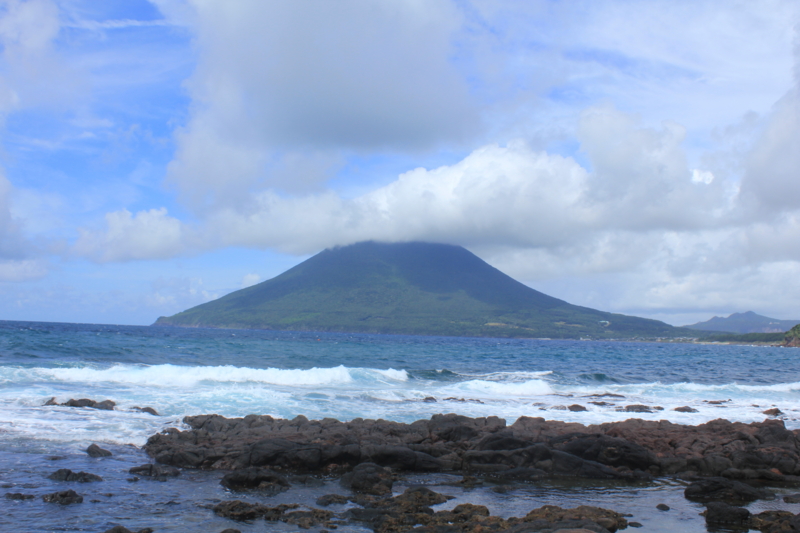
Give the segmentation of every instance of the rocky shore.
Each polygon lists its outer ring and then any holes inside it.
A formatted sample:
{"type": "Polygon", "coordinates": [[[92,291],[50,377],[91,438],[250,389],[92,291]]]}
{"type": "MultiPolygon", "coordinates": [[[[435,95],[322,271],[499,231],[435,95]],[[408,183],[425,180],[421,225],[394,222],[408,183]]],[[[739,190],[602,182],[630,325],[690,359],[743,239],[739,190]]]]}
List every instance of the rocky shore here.
{"type": "MultiPolygon", "coordinates": [[[[128,484],[144,479],[178,484],[191,471],[208,473],[220,496],[201,510],[231,524],[226,533],[252,530],[256,522],[274,522],[322,532],[341,528],[366,527],[377,533],[490,533],[609,533],[641,525],[622,508],[612,510],[578,500],[572,508],[540,504],[525,508],[521,514],[499,513],[477,502],[451,501],[446,485],[462,494],[476,489],[504,494],[537,486],[587,486],[609,482],[631,493],[655,483],[672,483],[683,493],[670,503],[689,502],[711,529],[778,531],[800,531],[800,513],[776,509],[782,503],[774,502],[762,513],[745,508],[754,502],[777,499],[775,492],[800,487],[800,430],[789,431],[778,418],[748,424],[717,420],[696,426],[633,419],[594,426],[524,417],[509,425],[500,417],[471,418],[448,413],[408,424],[379,420],[309,420],[302,416],[289,420],[254,415],[230,419],[216,415],[186,416],[187,429],[170,428],[149,438],[144,450],[154,462],[125,468],[128,484]],[[317,486],[317,496],[298,504],[297,494],[317,486]],[[451,481],[431,483],[410,480],[442,475],[451,481]]],[[[59,468],[46,476],[57,490],[40,495],[45,505],[77,506],[113,495],[91,488],[102,484],[106,475],[119,476],[101,468],[113,453],[92,443],[85,451],[102,474],[59,468]]],[[[22,505],[35,497],[26,492],[7,492],[4,498],[22,505]]],[[[105,403],[80,400],[86,405],[61,405],[104,409],[105,403]]],[[[800,493],[783,497],[785,505],[800,503],[800,493]]],[[[130,532],[120,524],[105,533],[130,532]]],[[[670,506],[660,503],[656,512],[670,512],[670,506]]],[[[159,531],[155,523],[138,532],[159,531]]]]}
{"type": "Polygon", "coordinates": [[[510,426],[498,417],[472,418],[450,414],[408,424],[379,420],[356,419],[347,423],[333,419],[309,420],[302,416],[289,420],[254,415],[229,419],[216,415],[190,416],[183,420],[191,429],[184,431],[172,428],[151,437],[144,448],[157,462],[175,467],[232,470],[250,467],[269,467],[285,471],[313,474],[342,474],[365,462],[408,472],[452,472],[534,480],[549,476],[573,476],[591,478],[636,480],[665,475],[700,476],[720,476],[728,479],[794,483],[800,481],[800,439],[797,431],[787,430],[780,419],[748,424],[716,420],[694,427],[662,421],[627,420],[622,422],[585,426],[581,424],[522,417],[510,426]]]}
{"type": "MultiPolygon", "coordinates": [[[[405,473],[446,472],[463,475],[461,484],[478,484],[486,480],[496,483],[534,483],[553,478],[585,478],[640,483],[659,476],[674,476],[686,481],[685,498],[706,504],[705,519],[708,525],[772,531],[800,531],[800,516],[787,511],[769,511],[755,515],[739,505],[776,496],[764,486],[800,486],[800,432],[787,430],[780,419],[748,424],[717,420],[696,426],[631,419],[621,422],[586,426],[578,424],[523,417],[510,426],[498,417],[472,418],[450,414],[408,424],[379,420],[309,420],[302,416],[289,420],[254,415],[229,419],[216,415],[185,417],[189,430],[169,429],[150,438],[144,448],[157,463],[182,468],[227,470],[222,484],[234,491],[261,491],[270,495],[290,488],[292,475],[337,477],[353,496],[330,495],[362,506],[348,511],[346,518],[364,522],[377,533],[413,531],[436,533],[492,531],[534,532],[565,531],[612,532],[629,526],[621,513],[585,506],[578,509],[540,508],[521,518],[503,519],[491,516],[485,507],[474,506],[434,512],[430,506],[447,500],[440,494],[420,488],[392,497],[393,482],[405,473]]],[[[216,514],[238,520],[264,519],[329,528],[337,525],[332,513],[321,510],[300,511],[230,500],[214,507],[216,514]]]]}

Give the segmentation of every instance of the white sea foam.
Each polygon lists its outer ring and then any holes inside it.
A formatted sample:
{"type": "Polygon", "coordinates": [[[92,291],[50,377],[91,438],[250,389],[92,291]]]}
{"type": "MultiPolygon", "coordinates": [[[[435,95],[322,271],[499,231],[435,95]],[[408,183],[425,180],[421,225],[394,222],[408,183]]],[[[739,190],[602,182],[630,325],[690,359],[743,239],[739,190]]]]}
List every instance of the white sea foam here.
{"type": "Polygon", "coordinates": [[[537,379],[530,379],[525,381],[514,381],[506,382],[486,380],[471,380],[452,385],[444,388],[444,392],[449,391],[455,394],[467,394],[473,398],[479,399],[488,397],[493,398],[497,398],[518,399],[522,397],[529,398],[552,394],[553,390],[547,382],[537,379]]]}
{"type": "Polygon", "coordinates": [[[381,418],[409,422],[438,413],[454,412],[468,416],[502,416],[510,423],[522,415],[590,424],[623,420],[632,417],[696,424],[719,418],[748,422],[765,419],[764,410],[777,405],[785,414],[787,427],[800,427],[800,410],[794,409],[800,399],[800,383],[754,384],[641,383],[580,385],[565,383],[548,371],[500,372],[470,375],[458,374],[456,380],[412,379],[405,370],[342,367],[299,369],[260,369],[231,366],[203,366],[117,364],[105,367],[92,366],[45,368],[0,367],[0,410],[0,441],[9,438],[37,438],[68,443],[90,441],[140,444],[167,424],[174,425],[185,415],[215,413],[231,417],[254,413],[289,418],[302,414],[310,418],[381,418]],[[111,399],[118,403],[116,412],[41,406],[52,395],[61,403],[71,398],[111,399]],[[652,413],[633,413],[616,410],[633,403],[664,407],[652,413]],[[612,405],[596,406],[588,396],[605,393],[621,394],[625,398],[602,398],[612,405]],[[133,406],[151,406],[166,417],[155,417],[132,411],[133,406]],[[577,402],[589,409],[584,412],[570,412],[563,407],[577,402]],[[673,408],[686,405],[697,409],[697,413],[674,412],[673,408]],[[708,400],[729,400],[722,404],[710,404],[708,400]]]}
{"type": "Polygon", "coordinates": [[[322,386],[352,384],[355,380],[406,381],[409,377],[405,370],[390,369],[386,370],[349,368],[341,365],[333,368],[291,369],[279,369],[275,368],[259,369],[227,365],[223,366],[182,366],[169,364],[148,366],[144,365],[117,364],[106,368],[79,367],[63,368],[35,368],[31,369],[7,368],[0,369],[0,378],[4,381],[50,381],[80,383],[114,383],[157,387],[188,388],[204,383],[212,384],[229,383],[257,383],[286,386],[322,386]]]}

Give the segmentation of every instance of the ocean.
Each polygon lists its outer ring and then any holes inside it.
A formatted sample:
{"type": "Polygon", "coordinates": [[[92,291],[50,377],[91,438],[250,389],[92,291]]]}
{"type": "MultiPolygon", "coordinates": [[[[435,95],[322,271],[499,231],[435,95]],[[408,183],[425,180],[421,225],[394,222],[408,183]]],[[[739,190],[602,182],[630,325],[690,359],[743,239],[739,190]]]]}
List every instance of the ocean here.
{"type": "MultiPolygon", "coordinates": [[[[210,413],[233,417],[254,413],[286,418],[380,418],[408,423],[440,413],[503,417],[509,425],[521,415],[592,424],[636,418],[696,424],[719,418],[747,422],[764,420],[763,411],[777,406],[787,427],[800,429],[800,351],[789,348],[669,343],[457,338],[15,322],[0,322],[0,482],[4,492],[32,493],[37,499],[24,501],[0,500],[0,531],[104,531],[117,523],[129,528],[153,527],[157,531],[219,531],[232,526],[244,531],[295,531],[283,523],[236,524],[213,515],[209,507],[219,500],[231,498],[218,483],[221,472],[188,471],[170,482],[132,481],[127,469],[150,461],[141,448],[149,436],[169,427],[182,427],[183,416],[210,413]],[[100,474],[104,482],[77,485],[47,479],[58,467],[100,474]],[[86,495],[85,503],[67,506],[43,503],[41,494],[72,487],[86,495]],[[52,398],[58,403],[81,398],[115,401],[115,411],[43,405],[52,398]],[[92,442],[115,453],[110,459],[90,459],[84,451],[92,442]],[[632,413],[621,410],[627,405],[646,405],[651,412],[632,413]],[[159,417],[133,409],[151,406],[159,417]],[[696,412],[677,412],[675,407],[690,407],[696,412]],[[582,405],[586,411],[569,411],[572,405],[582,405]]],[[[485,488],[470,491],[451,485],[453,475],[410,476],[398,484],[425,483],[457,497],[443,507],[468,501],[486,504],[495,515],[520,516],[547,502],[568,507],[587,503],[633,514],[650,531],[705,531],[700,505],[683,500],[681,481],[664,479],[636,486],[582,481],[523,486],[505,494],[485,488]],[[655,511],[656,503],[670,504],[671,512],[655,511]]],[[[318,495],[343,490],[330,479],[321,486],[309,486],[272,498],[275,503],[293,501],[310,505],[318,495]]],[[[800,507],[778,501],[753,503],[750,509],[779,508],[800,512],[800,507]]],[[[369,531],[356,524],[339,528],[344,531],[369,531]]]]}

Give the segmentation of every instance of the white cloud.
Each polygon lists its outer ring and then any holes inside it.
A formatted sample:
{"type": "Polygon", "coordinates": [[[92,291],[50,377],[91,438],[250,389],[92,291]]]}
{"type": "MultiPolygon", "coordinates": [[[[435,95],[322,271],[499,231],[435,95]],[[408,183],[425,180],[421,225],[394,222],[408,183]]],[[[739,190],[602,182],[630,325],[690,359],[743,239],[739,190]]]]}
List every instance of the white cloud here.
{"type": "Polygon", "coordinates": [[[241,288],[245,288],[256,284],[261,281],[261,276],[256,273],[250,273],[243,276],[241,283],[241,288]]]}
{"type": "Polygon", "coordinates": [[[21,109],[37,106],[61,106],[75,99],[82,87],[83,80],[79,73],[67,66],[53,48],[53,43],[60,31],[59,11],[55,3],[49,0],[7,0],[0,4],[0,43],[3,49],[2,54],[3,70],[0,76],[0,113],[4,114],[21,109]]]}
{"type": "Polygon", "coordinates": [[[99,262],[140,260],[141,259],[161,259],[179,255],[187,250],[187,233],[179,221],[169,216],[165,208],[137,212],[135,216],[126,209],[106,214],[106,228],[102,230],[81,229],[79,237],[73,248],[73,254],[88,257],[99,262]]]}
{"type": "Polygon", "coordinates": [[[460,14],[451,3],[409,2],[399,1],[368,3],[349,0],[341,3],[256,1],[229,3],[192,1],[200,64],[186,84],[194,102],[191,119],[178,133],[178,151],[169,171],[169,179],[195,208],[211,204],[229,205],[247,194],[261,180],[293,190],[280,175],[272,181],[265,164],[286,151],[301,151],[314,158],[317,151],[343,150],[417,150],[463,139],[476,130],[477,118],[465,82],[450,62],[452,32],[459,28],[460,14]]]}

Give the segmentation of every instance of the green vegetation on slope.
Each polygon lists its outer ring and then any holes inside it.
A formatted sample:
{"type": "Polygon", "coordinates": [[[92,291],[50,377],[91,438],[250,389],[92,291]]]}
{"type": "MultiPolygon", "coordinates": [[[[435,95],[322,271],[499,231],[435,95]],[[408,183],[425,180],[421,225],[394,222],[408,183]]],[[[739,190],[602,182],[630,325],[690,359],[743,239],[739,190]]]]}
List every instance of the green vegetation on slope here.
{"type": "Polygon", "coordinates": [[[800,324],[797,324],[788,331],[785,335],[785,346],[800,347],[800,324]]]}
{"type": "Polygon", "coordinates": [[[711,334],[705,337],[701,337],[703,341],[718,342],[749,343],[778,343],[784,340],[786,333],[749,333],[743,334],[724,333],[720,334],[711,334]]]}
{"type": "Polygon", "coordinates": [[[156,324],[185,326],[432,335],[555,338],[616,338],[689,336],[691,332],[658,321],[604,312],[572,305],[534,290],[502,273],[462,247],[424,243],[389,244],[367,242],[324,251],[271,280],[246,288],[172,316],[159,318],[156,324]]]}

